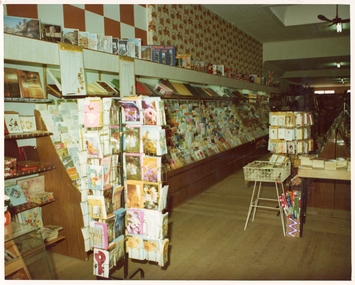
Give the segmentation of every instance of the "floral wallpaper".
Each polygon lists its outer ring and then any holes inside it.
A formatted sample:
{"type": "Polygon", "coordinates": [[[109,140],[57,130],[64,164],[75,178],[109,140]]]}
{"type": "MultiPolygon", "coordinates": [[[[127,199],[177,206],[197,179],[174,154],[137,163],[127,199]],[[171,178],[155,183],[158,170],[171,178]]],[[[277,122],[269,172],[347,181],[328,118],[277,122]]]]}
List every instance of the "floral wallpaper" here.
{"type": "Polygon", "coordinates": [[[175,45],[177,50],[177,54],[191,54],[192,60],[204,61],[205,63],[222,64],[236,74],[251,74],[259,76],[263,76],[263,63],[262,59],[263,49],[262,44],[220,17],[201,5],[197,4],[181,5],[183,4],[160,5],[150,4],[148,7],[148,45],[175,45]]]}

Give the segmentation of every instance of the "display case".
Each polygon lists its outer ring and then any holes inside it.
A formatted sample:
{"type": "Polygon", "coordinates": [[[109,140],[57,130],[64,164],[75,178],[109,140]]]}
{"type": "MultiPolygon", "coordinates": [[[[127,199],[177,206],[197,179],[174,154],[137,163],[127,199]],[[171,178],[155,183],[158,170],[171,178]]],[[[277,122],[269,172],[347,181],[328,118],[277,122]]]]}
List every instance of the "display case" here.
{"type": "Polygon", "coordinates": [[[46,248],[39,229],[29,225],[12,222],[4,228],[5,273],[5,280],[11,280],[28,279],[45,280],[52,279],[52,272],[47,254],[46,248]]]}

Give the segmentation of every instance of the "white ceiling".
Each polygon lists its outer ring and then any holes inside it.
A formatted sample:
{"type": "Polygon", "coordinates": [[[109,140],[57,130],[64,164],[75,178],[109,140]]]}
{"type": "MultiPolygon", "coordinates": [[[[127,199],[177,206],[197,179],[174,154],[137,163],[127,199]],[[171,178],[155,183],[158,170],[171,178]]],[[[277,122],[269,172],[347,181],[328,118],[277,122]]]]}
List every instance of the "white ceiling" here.
{"type": "MultiPolygon", "coordinates": [[[[279,42],[321,39],[337,40],[340,37],[349,37],[349,47],[350,45],[350,23],[344,23],[342,33],[337,33],[335,25],[328,27],[329,23],[319,20],[317,16],[320,14],[330,19],[336,18],[336,4],[314,5],[303,5],[299,4],[295,5],[271,4],[264,5],[256,4],[217,4],[207,5],[206,3],[205,7],[232,24],[255,39],[264,44],[279,42]]],[[[284,59],[268,61],[269,60],[264,58],[264,70],[276,70],[284,73],[288,83],[295,84],[305,85],[318,88],[321,87],[329,87],[350,86],[350,52],[340,56],[335,56],[330,52],[328,56],[313,58],[301,58],[284,60],[284,59]],[[336,68],[334,62],[342,62],[341,68],[336,68]],[[301,74],[305,74],[301,77],[298,75],[293,76],[285,74],[301,74]],[[346,84],[340,83],[343,78],[346,84]]],[[[338,16],[343,19],[350,19],[350,5],[338,5],[338,16]]]]}

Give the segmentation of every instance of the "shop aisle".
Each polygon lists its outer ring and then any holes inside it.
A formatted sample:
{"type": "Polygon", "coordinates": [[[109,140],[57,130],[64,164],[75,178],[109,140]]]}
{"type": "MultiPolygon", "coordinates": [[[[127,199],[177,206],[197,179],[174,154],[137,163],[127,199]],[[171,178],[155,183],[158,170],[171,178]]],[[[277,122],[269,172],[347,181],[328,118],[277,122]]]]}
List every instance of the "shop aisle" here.
{"type": "MultiPolygon", "coordinates": [[[[129,260],[129,272],[139,267],[145,271],[145,280],[351,280],[351,213],[347,211],[307,208],[307,223],[303,226],[303,238],[296,238],[284,237],[277,212],[259,209],[254,222],[250,222],[244,232],[244,226],[249,204],[253,183],[245,183],[243,171],[239,170],[222,181],[199,195],[172,210],[169,215],[170,253],[169,262],[165,268],[160,268],[154,263],[135,261],[129,260]]],[[[88,279],[97,279],[92,274],[92,257],[87,262],[65,257],[57,254],[50,254],[51,262],[57,265],[55,275],[57,279],[77,280],[88,279]]],[[[269,194],[274,196],[274,184],[264,184],[264,197],[269,194]]],[[[123,269],[114,271],[113,277],[123,277],[123,269]]],[[[141,276],[137,275],[132,279],[139,280],[141,276]]]]}

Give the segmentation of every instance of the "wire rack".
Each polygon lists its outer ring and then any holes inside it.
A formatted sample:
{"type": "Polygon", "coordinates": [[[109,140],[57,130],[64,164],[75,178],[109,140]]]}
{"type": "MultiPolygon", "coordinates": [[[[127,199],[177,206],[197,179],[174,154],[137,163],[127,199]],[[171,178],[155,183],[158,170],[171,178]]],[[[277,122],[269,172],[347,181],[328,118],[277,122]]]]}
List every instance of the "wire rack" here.
{"type": "Polygon", "coordinates": [[[282,182],[290,175],[291,169],[291,164],[289,160],[281,164],[274,164],[267,161],[255,161],[250,163],[243,167],[244,177],[245,181],[249,181],[272,182],[282,182]]]}

